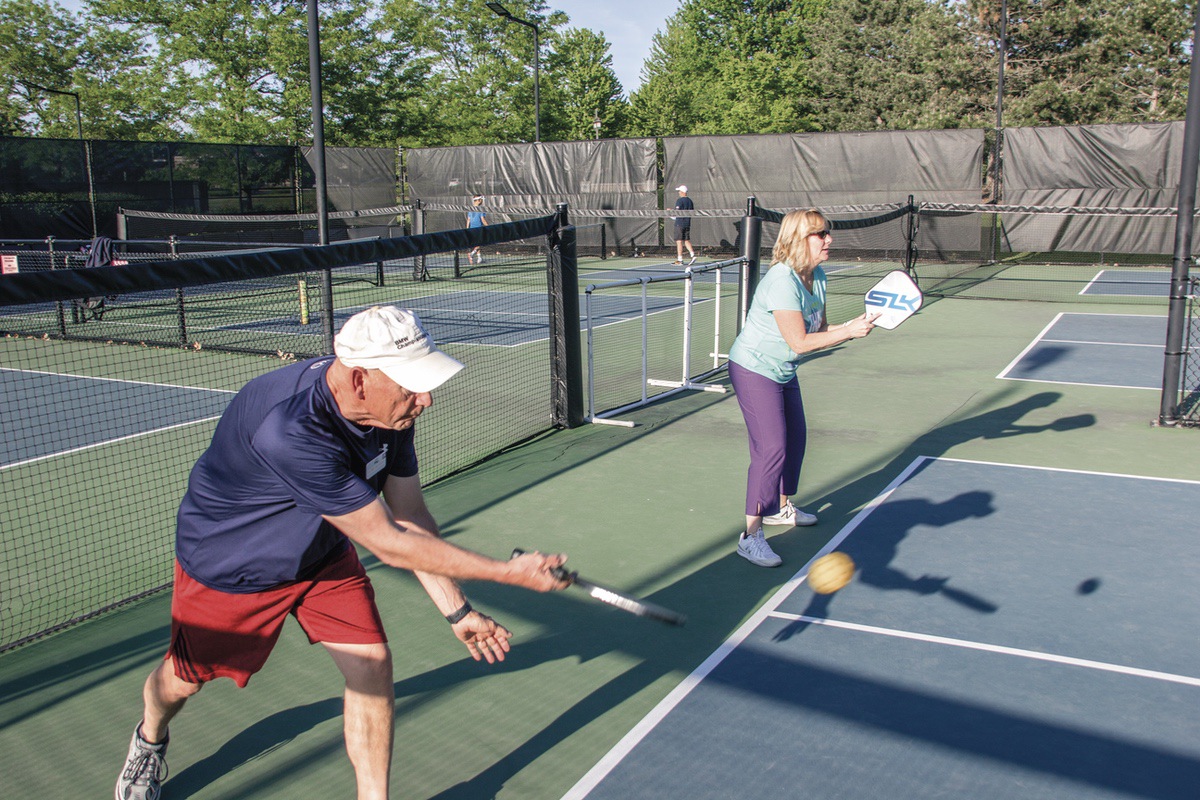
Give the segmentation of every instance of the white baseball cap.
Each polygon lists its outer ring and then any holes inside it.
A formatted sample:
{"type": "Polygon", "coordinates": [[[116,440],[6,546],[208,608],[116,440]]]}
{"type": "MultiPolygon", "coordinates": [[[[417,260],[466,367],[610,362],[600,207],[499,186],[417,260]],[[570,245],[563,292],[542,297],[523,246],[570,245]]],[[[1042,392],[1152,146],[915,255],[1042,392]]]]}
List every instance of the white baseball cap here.
{"type": "Polygon", "coordinates": [[[391,380],[410,391],[420,393],[431,391],[464,368],[463,364],[437,349],[431,336],[422,326],[416,314],[406,309],[376,306],[354,315],[343,326],[333,341],[335,354],[346,366],[380,370],[391,380]]]}
{"type": "Polygon", "coordinates": [[[680,192],[684,192],[685,194],[688,190],[688,187],[685,185],[680,185],[675,188],[675,191],[680,192]]]}

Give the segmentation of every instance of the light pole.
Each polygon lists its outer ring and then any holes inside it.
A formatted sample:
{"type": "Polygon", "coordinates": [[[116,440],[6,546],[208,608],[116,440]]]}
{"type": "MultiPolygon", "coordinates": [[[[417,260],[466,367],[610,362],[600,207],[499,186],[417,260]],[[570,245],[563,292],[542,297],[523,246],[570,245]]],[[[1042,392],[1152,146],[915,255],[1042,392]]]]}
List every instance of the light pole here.
{"type": "Polygon", "coordinates": [[[540,112],[539,79],[540,46],[539,27],[533,22],[515,17],[505,6],[498,2],[487,2],[486,6],[497,15],[516,23],[527,26],[533,30],[535,51],[534,58],[534,93],[535,115],[535,142],[540,142],[540,112]]]}
{"type": "Polygon", "coordinates": [[[600,133],[602,125],[602,122],[599,115],[597,110],[594,115],[593,122],[593,126],[595,134],[595,138],[598,140],[600,137],[600,133]]]}
{"type": "Polygon", "coordinates": [[[98,229],[96,216],[94,182],[90,154],[83,136],[80,98],[78,93],[70,91],[53,89],[28,82],[21,81],[26,87],[47,93],[73,97],[75,104],[78,136],[81,148],[82,162],[88,183],[89,204],[91,215],[91,223],[93,239],[97,236],[98,229]]]}
{"type": "Polygon", "coordinates": [[[1000,163],[1003,135],[1003,113],[1004,75],[1007,45],[1007,25],[1008,19],[1007,0],[1002,0],[999,24],[998,64],[997,81],[996,112],[996,138],[993,162],[993,187],[992,198],[994,203],[1000,203],[1002,174],[1000,163]]]}

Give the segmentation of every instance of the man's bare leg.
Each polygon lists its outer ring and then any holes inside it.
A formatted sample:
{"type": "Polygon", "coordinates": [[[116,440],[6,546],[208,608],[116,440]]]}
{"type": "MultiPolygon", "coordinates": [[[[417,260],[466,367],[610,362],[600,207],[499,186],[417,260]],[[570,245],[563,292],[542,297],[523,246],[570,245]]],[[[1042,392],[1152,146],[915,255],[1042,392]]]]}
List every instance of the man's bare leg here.
{"type": "Polygon", "coordinates": [[[344,734],[347,751],[356,773],[359,800],[384,800],[388,799],[390,767],[393,748],[395,703],[391,652],[386,644],[355,645],[323,642],[346,679],[344,703],[344,734]]]}

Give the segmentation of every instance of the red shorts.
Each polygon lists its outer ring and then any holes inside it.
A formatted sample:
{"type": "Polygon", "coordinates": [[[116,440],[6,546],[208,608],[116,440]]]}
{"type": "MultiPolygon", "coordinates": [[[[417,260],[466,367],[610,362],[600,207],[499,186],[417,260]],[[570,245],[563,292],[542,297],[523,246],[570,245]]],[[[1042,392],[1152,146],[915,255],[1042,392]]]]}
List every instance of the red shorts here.
{"type": "Polygon", "coordinates": [[[373,588],[352,545],[309,580],[291,582],[261,592],[238,594],[216,591],[189,577],[176,561],[174,592],[172,602],[172,633],[169,654],[177,677],[192,683],[202,683],[227,676],[244,688],[252,675],[262,668],[275,644],[288,614],[294,615],[312,643],[374,644],[388,641],[375,603],[373,588]]]}

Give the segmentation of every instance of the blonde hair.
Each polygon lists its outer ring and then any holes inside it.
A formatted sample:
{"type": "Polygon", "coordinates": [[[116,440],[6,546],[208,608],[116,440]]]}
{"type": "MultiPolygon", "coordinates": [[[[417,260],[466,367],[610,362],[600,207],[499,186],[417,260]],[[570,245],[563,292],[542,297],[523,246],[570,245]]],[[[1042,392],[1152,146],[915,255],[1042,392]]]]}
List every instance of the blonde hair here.
{"type": "Polygon", "coordinates": [[[810,271],[817,265],[810,257],[806,243],[808,235],[831,227],[828,219],[819,211],[815,209],[793,211],[787,214],[781,223],[779,233],[772,254],[772,263],[785,263],[798,273],[810,271]]]}

